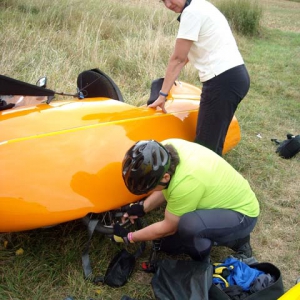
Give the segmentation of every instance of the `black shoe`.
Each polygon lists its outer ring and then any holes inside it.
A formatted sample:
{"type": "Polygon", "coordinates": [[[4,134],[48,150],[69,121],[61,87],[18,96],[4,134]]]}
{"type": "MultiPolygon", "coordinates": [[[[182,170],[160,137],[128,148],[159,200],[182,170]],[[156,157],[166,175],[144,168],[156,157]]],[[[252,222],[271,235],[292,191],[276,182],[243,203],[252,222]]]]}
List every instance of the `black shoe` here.
{"type": "Polygon", "coordinates": [[[242,262],[248,265],[252,265],[253,264],[258,263],[258,262],[255,257],[251,256],[253,257],[246,257],[245,255],[241,254],[234,254],[232,255],[228,256],[232,258],[233,258],[242,262]]]}
{"type": "Polygon", "coordinates": [[[238,255],[242,255],[246,257],[251,257],[252,255],[252,249],[250,243],[250,235],[247,236],[236,240],[228,244],[227,246],[233,250],[238,255]]]}
{"type": "Polygon", "coordinates": [[[249,265],[250,264],[257,263],[257,261],[252,255],[252,248],[250,244],[250,235],[249,235],[245,237],[237,240],[235,241],[230,245],[227,246],[236,252],[232,255],[230,256],[241,261],[249,265]]]}
{"type": "MultiPolygon", "coordinates": [[[[256,263],[257,263],[257,261],[252,255],[252,249],[250,243],[251,242],[246,242],[246,243],[236,249],[236,253],[230,256],[241,261],[249,265],[256,263]]],[[[233,250],[235,250],[234,248],[233,250]]]]}
{"type": "Polygon", "coordinates": [[[250,243],[251,242],[246,242],[246,243],[239,247],[235,250],[237,255],[243,256],[247,258],[253,257],[252,256],[252,249],[250,243]]]}

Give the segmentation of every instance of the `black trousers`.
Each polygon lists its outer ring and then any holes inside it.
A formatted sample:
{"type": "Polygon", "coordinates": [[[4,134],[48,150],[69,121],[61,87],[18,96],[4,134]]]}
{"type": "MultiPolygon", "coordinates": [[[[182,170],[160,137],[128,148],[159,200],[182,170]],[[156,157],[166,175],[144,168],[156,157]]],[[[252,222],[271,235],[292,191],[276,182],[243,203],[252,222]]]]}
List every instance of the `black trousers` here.
{"type": "Polygon", "coordinates": [[[171,236],[165,237],[162,241],[161,246],[161,250],[171,254],[177,254],[186,253],[196,260],[201,260],[209,255],[213,245],[218,246],[225,246],[230,247],[235,244],[234,242],[250,235],[257,222],[257,218],[249,217],[235,211],[223,209],[212,209],[208,210],[197,210],[181,216],[178,227],[177,233],[171,236]]]}
{"type": "Polygon", "coordinates": [[[221,156],[225,139],[230,123],[239,104],[246,95],[250,87],[250,78],[245,65],[240,65],[229,70],[203,83],[200,105],[197,124],[195,142],[196,142],[212,150],[221,156]]]}

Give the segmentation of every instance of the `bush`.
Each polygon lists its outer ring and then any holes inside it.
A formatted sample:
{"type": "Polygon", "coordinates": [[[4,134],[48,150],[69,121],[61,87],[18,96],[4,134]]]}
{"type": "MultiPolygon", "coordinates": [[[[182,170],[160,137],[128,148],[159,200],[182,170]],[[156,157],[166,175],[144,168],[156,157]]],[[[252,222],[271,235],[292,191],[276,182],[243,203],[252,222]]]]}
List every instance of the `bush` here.
{"type": "Polygon", "coordinates": [[[233,30],[243,35],[250,36],[258,35],[260,30],[260,23],[262,16],[263,11],[261,6],[256,1],[246,0],[223,0],[218,3],[218,7],[220,11],[224,14],[233,30]]]}

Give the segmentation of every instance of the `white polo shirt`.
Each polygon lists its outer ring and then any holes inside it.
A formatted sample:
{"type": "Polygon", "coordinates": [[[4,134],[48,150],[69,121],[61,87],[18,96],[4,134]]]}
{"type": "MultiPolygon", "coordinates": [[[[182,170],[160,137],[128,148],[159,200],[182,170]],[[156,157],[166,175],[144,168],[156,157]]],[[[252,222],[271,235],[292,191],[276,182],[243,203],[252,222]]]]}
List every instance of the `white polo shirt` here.
{"type": "Polygon", "coordinates": [[[188,55],[189,60],[199,72],[200,81],[204,82],[234,67],[244,64],[243,59],[239,51],[234,37],[227,21],[223,14],[214,6],[205,0],[193,0],[190,5],[184,9],[181,15],[181,19],[177,38],[179,38],[194,41],[188,55]]]}

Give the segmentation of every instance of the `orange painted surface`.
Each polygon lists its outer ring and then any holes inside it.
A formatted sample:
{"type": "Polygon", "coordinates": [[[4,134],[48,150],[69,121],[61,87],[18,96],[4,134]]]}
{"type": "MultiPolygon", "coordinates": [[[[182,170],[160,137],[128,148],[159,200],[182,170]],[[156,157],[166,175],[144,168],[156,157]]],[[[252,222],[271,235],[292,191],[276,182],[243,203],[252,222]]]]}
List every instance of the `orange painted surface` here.
{"type": "MultiPolygon", "coordinates": [[[[68,101],[54,101],[49,104],[41,104],[2,111],[0,117],[0,232],[22,231],[56,224],[80,218],[91,212],[99,213],[120,207],[138,199],[138,197],[129,193],[124,185],[121,174],[121,163],[125,153],[136,141],[143,139],[155,139],[159,141],[169,138],[181,138],[192,141],[194,139],[199,103],[200,89],[184,84],[172,90],[172,94],[166,105],[167,114],[145,107],[137,107],[118,101],[102,98],[68,101]]],[[[236,118],[234,118],[226,138],[224,153],[237,145],[240,139],[240,130],[236,118]]]]}

